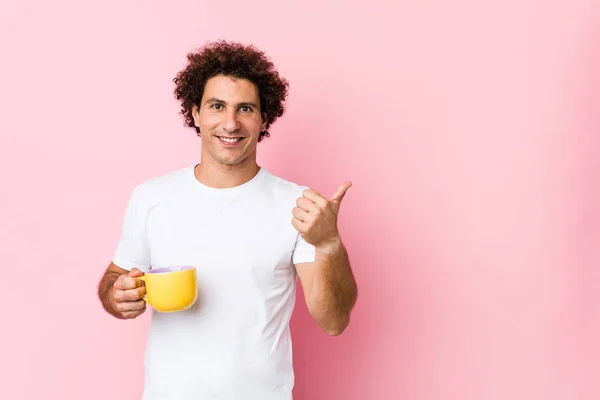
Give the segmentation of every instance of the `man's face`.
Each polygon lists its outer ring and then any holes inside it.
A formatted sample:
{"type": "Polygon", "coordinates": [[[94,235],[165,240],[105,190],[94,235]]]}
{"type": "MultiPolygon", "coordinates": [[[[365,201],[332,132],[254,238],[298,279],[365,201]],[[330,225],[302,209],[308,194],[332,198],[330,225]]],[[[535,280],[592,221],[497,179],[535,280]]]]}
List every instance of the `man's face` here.
{"type": "Polygon", "coordinates": [[[220,75],[211,78],[207,81],[200,105],[192,110],[195,123],[199,128],[202,139],[203,156],[208,156],[218,163],[228,165],[240,164],[250,160],[255,160],[256,154],[256,147],[260,133],[266,127],[266,123],[261,116],[260,104],[258,88],[249,80],[220,75]]]}

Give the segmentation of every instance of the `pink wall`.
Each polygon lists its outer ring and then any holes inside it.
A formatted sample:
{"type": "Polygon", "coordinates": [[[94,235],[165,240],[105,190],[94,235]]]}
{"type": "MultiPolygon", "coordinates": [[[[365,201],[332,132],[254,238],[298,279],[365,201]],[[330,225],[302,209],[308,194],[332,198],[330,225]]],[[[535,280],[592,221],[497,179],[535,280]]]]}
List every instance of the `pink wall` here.
{"type": "Polygon", "coordinates": [[[183,65],[186,51],[217,37],[255,43],[267,50],[292,85],[287,115],[272,128],[272,138],[260,145],[260,162],[274,172],[329,194],[346,178],[355,182],[343,203],[341,225],[361,290],[351,326],[340,338],[326,337],[311,320],[300,301],[293,322],[298,400],[437,399],[600,399],[600,271],[598,267],[600,236],[600,165],[597,160],[600,94],[600,8],[591,1],[549,0],[349,2],[341,1],[279,2],[129,2],[4,1],[0,4],[0,257],[1,261],[0,399],[137,399],[142,391],[142,354],[149,317],[127,322],[114,321],[102,311],[95,297],[95,286],[117,243],[123,209],[131,188],[143,179],[196,161],[200,151],[193,131],[183,128],[172,93],[172,77],[183,65]]]}

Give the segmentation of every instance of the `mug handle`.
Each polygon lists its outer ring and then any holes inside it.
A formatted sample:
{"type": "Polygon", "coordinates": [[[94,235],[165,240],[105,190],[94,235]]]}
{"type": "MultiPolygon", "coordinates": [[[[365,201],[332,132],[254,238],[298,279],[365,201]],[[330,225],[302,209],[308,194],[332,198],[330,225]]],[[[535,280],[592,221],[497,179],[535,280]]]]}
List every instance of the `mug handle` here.
{"type": "MultiPolygon", "coordinates": [[[[141,281],[145,282],[145,275],[140,276],[142,277],[132,277],[135,279],[141,280],[141,281]]],[[[147,296],[147,292],[143,297],[142,299],[146,302],[148,302],[147,296]]]]}

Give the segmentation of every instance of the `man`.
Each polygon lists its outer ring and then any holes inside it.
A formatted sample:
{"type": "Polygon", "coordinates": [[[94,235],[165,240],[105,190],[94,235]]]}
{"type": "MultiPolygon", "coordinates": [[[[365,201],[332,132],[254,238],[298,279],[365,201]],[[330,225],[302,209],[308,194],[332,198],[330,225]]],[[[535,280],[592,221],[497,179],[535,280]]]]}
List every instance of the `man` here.
{"type": "Polygon", "coordinates": [[[357,288],[337,226],[337,217],[341,202],[351,183],[343,183],[330,198],[275,176],[256,163],[256,143],[269,136],[268,127],[283,113],[288,84],[278,73],[264,53],[250,46],[220,41],[207,45],[199,51],[188,55],[188,66],[175,77],[175,93],[187,125],[194,128],[202,140],[200,163],[143,182],[134,189],[125,212],[122,234],[112,260],[99,284],[98,293],[105,310],[120,320],[136,318],[145,311],[145,288],[138,277],[152,268],[187,265],[197,267],[198,299],[190,309],[173,313],[153,312],[146,350],[144,400],[179,399],[290,400],[294,381],[289,323],[294,305],[296,275],[300,280],[310,314],[329,335],[340,335],[347,326],[357,295],[357,288]]]}

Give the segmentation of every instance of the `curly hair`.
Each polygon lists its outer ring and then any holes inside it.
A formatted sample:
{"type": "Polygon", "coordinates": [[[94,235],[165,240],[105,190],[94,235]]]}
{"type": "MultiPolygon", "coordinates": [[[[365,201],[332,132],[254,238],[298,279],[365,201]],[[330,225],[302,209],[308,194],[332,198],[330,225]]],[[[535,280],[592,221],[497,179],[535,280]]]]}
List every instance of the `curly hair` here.
{"type": "Polygon", "coordinates": [[[270,136],[268,129],[277,118],[283,115],[285,110],[284,103],[288,93],[289,84],[275,69],[273,64],[265,54],[251,45],[244,45],[239,43],[221,40],[214,42],[210,42],[200,49],[187,55],[188,64],[186,68],[178,73],[173,80],[176,86],[174,93],[176,98],[182,104],[180,113],[184,118],[184,126],[195,127],[197,135],[201,136],[199,128],[195,126],[191,110],[194,105],[199,106],[202,98],[207,80],[218,75],[223,75],[246,79],[252,82],[257,86],[259,94],[261,113],[266,121],[265,130],[260,132],[258,141],[270,136]]]}

